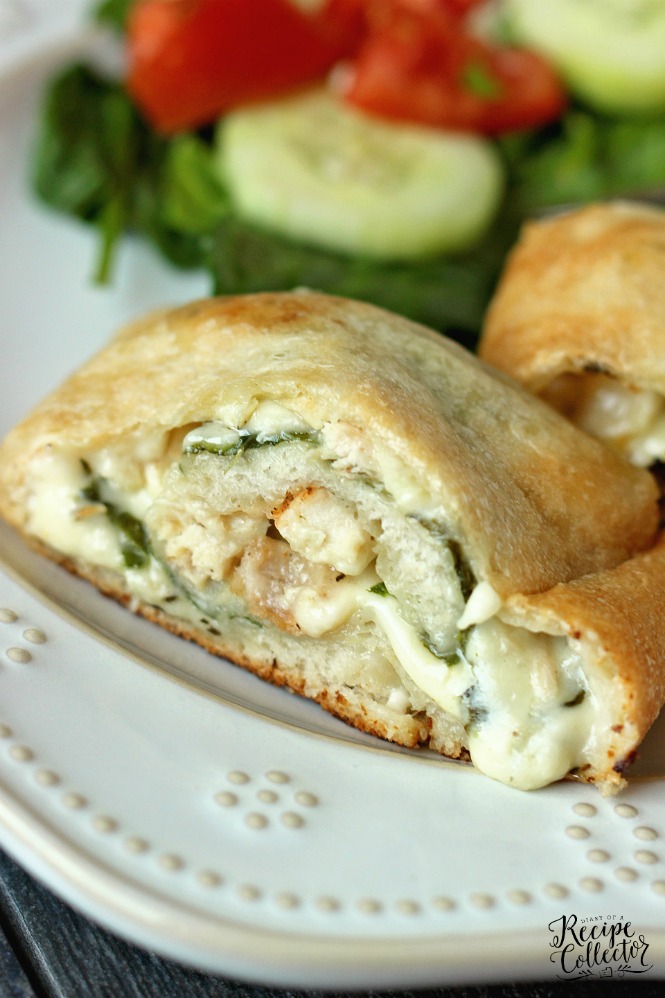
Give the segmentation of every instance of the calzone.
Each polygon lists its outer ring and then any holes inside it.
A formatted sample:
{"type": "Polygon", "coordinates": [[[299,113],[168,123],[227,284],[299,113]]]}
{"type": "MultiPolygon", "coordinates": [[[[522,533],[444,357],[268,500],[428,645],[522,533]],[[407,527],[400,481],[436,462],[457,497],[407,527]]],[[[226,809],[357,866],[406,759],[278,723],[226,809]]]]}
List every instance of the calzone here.
{"type": "Polygon", "coordinates": [[[526,225],[508,261],[488,311],[479,352],[490,363],[507,372],[562,411],[581,428],[606,441],[637,466],[650,467],[665,462],[665,209],[623,201],[592,206],[526,225]]]}
{"type": "Polygon", "coordinates": [[[482,771],[520,788],[538,787],[572,772],[611,791],[662,700],[662,684],[641,685],[623,637],[605,636],[587,586],[576,603],[567,585],[582,576],[605,579],[622,563],[653,545],[657,528],[657,493],[650,474],[632,467],[545,405],[438,334],[366,304],[305,292],[211,299],[152,315],[123,331],[7,436],[0,451],[0,508],[5,518],[48,554],[145,616],[272,681],[303,694],[357,727],[409,747],[426,746],[452,757],[471,758],[482,771]]]}

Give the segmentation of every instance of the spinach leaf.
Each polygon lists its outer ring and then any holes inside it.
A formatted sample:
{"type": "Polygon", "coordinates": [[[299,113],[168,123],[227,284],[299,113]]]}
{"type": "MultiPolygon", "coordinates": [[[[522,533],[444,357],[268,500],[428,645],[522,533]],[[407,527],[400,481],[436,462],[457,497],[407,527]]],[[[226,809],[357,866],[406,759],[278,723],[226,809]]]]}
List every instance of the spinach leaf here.
{"type": "Polygon", "coordinates": [[[107,79],[89,66],[76,64],[54,79],[46,94],[33,160],[33,186],[37,196],[49,206],[97,226],[100,238],[99,257],[94,278],[101,284],[109,279],[119,239],[126,232],[135,232],[151,240],[170,261],[183,268],[207,266],[210,242],[206,235],[228,210],[226,195],[214,175],[211,150],[202,139],[192,136],[165,139],[151,131],[118,81],[107,79]]]}
{"type": "Polygon", "coordinates": [[[457,541],[450,539],[448,543],[453,560],[456,573],[460,584],[460,589],[464,600],[466,603],[477,584],[475,576],[465,556],[461,545],[457,541]]]}
{"type": "Polygon", "coordinates": [[[372,302],[435,328],[460,331],[458,338],[471,344],[476,333],[497,274],[502,256],[490,242],[469,254],[452,258],[433,258],[405,263],[389,263],[366,258],[352,257],[299,243],[258,228],[231,215],[223,220],[215,232],[210,260],[215,293],[247,293],[269,290],[288,290],[299,286],[372,302]]]}
{"type": "Polygon", "coordinates": [[[129,568],[141,568],[148,562],[150,550],[148,533],[143,523],[127,511],[119,509],[115,504],[107,500],[104,496],[104,479],[94,478],[81,490],[81,498],[88,502],[99,504],[104,507],[108,519],[118,531],[120,546],[125,565],[129,568]]]}
{"type": "Polygon", "coordinates": [[[93,13],[96,20],[102,23],[106,23],[118,31],[123,31],[125,27],[130,8],[137,0],[103,0],[93,13]]]}
{"type": "Polygon", "coordinates": [[[222,218],[230,213],[230,200],[219,179],[211,147],[196,134],[185,133],[177,136],[167,146],[163,167],[162,214],[165,224],[176,231],[201,235],[211,232],[222,218]]]}
{"type": "Polygon", "coordinates": [[[184,452],[188,455],[195,455],[205,453],[220,456],[240,456],[247,451],[267,446],[275,446],[282,443],[289,443],[298,441],[313,445],[319,443],[319,433],[307,431],[293,431],[285,430],[269,434],[254,434],[242,431],[239,439],[234,442],[222,444],[202,439],[186,446],[184,452]]]}
{"type": "Polygon", "coordinates": [[[512,183],[509,195],[513,209],[520,217],[553,205],[573,203],[623,196],[665,185],[665,121],[662,117],[649,119],[623,119],[599,117],[577,107],[570,110],[559,123],[546,129],[502,140],[501,148],[509,164],[512,183]]]}
{"type": "Polygon", "coordinates": [[[118,85],[104,79],[93,70],[77,64],[54,79],[46,95],[35,152],[33,181],[36,194],[50,206],[96,225],[100,232],[100,252],[95,277],[101,283],[108,278],[117,241],[129,225],[137,195],[136,186],[139,170],[147,171],[158,156],[158,141],[153,141],[154,148],[149,156],[146,137],[142,134],[137,113],[118,85]]]}
{"type": "Polygon", "coordinates": [[[473,684],[462,694],[462,699],[468,709],[469,715],[469,720],[467,726],[468,731],[475,729],[482,725],[487,719],[489,715],[489,710],[482,696],[482,692],[477,685],[473,684]]]}

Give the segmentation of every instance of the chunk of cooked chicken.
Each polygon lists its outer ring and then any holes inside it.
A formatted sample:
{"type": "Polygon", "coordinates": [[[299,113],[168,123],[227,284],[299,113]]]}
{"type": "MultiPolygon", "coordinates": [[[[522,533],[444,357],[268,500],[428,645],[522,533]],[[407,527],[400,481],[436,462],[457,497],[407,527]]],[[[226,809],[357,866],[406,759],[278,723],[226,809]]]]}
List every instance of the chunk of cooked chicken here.
{"type": "Polygon", "coordinates": [[[312,562],[329,565],[347,575],[359,575],[375,557],[373,538],[359,522],[357,513],[351,505],[320,486],[310,486],[293,495],[289,495],[281,506],[273,511],[274,523],[282,537],[290,544],[291,548],[312,562]]]}

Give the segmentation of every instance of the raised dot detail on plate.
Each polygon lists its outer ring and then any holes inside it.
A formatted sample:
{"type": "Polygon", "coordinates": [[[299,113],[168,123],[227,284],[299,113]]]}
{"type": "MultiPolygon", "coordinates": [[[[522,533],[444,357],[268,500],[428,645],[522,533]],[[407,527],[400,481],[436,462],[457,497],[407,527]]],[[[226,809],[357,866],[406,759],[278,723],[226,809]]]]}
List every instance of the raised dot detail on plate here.
{"type": "Polygon", "coordinates": [[[491,894],[485,893],[473,893],[469,900],[474,907],[485,910],[492,908],[495,904],[495,899],[491,894]]]}
{"type": "Polygon", "coordinates": [[[35,774],[35,778],[38,784],[45,787],[58,785],[60,782],[60,776],[52,770],[48,769],[41,769],[35,774]]]}
{"type": "Polygon", "coordinates": [[[274,791],[265,789],[261,790],[257,793],[257,797],[262,803],[271,804],[277,802],[279,799],[279,795],[274,791]]]}
{"type": "Polygon", "coordinates": [[[230,782],[236,785],[240,785],[247,784],[250,780],[250,776],[244,771],[235,770],[228,773],[227,777],[230,782]]]}
{"type": "Polygon", "coordinates": [[[28,762],[34,760],[34,752],[27,746],[18,744],[20,745],[14,745],[10,748],[9,753],[12,759],[19,762],[28,762]]]}
{"type": "Polygon", "coordinates": [[[660,895],[665,895],[665,880],[658,880],[653,882],[652,887],[654,892],[660,895]]]}
{"type": "Polygon", "coordinates": [[[11,737],[13,732],[11,728],[7,725],[3,723],[4,724],[0,724],[0,738],[5,739],[11,737]]]}
{"type": "Polygon", "coordinates": [[[276,895],[275,900],[276,904],[281,908],[286,909],[294,909],[300,906],[300,898],[295,894],[291,892],[282,892],[276,895]]]}
{"type": "Polygon", "coordinates": [[[200,885],[207,888],[212,888],[219,887],[223,881],[221,876],[217,872],[209,870],[203,870],[198,874],[197,879],[200,885]]]}
{"type": "Polygon", "coordinates": [[[573,811],[580,816],[587,817],[594,817],[597,813],[597,808],[592,804],[584,802],[580,802],[573,806],[573,811]]]}
{"type": "Polygon", "coordinates": [[[149,843],[142,837],[133,835],[126,838],[124,842],[125,848],[130,852],[136,854],[141,854],[147,852],[149,848],[149,843]]]}
{"type": "Polygon", "coordinates": [[[24,639],[33,644],[44,644],[47,640],[47,636],[41,629],[30,627],[23,631],[23,635],[24,639]]]}
{"type": "Polygon", "coordinates": [[[278,770],[271,770],[266,773],[266,779],[273,783],[278,784],[284,784],[289,782],[290,778],[288,774],[282,771],[278,770]]]}
{"type": "Polygon", "coordinates": [[[645,864],[654,864],[658,862],[658,856],[654,853],[648,850],[639,850],[635,852],[634,857],[636,861],[645,864]]]}
{"type": "Polygon", "coordinates": [[[582,826],[577,825],[567,826],[566,831],[566,836],[578,840],[589,838],[590,834],[589,830],[582,826]]]}
{"type": "Polygon", "coordinates": [[[176,872],[182,870],[184,866],[184,861],[179,855],[172,853],[165,853],[160,855],[158,861],[160,866],[165,870],[172,872],[176,872]]]}
{"type": "Polygon", "coordinates": [[[631,882],[637,879],[639,875],[636,870],[628,867],[620,867],[615,870],[615,874],[618,879],[624,882],[631,882]]]}
{"type": "Polygon", "coordinates": [[[610,858],[610,854],[604,850],[599,848],[590,850],[587,854],[587,858],[592,862],[597,863],[602,863],[608,861],[610,858]]]}
{"type": "Polygon", "coordinates": [[[359,912],[365,915],[376,915],[380,913],[382,909],[382,905],[378,900],[371,898],[363,898],[358,901],[357,908],[359,912]]]}
{"type": "Polygon", "coordinates": [[[337,898],[330,896],[321,896],[315,900],[315,905],[320,911],[328,913],[339,911],[341,907],[341,903],[337,898]]]}
{"type": "Polygon", "coordinates": [[[215,795],[215,800],[220,806],[227,807],[231,807],[238,804],[238,798],[235,793],[228,791],[221,791],[215,795]]]}
{"type": "Polygon", "coordinates": [[[268,819],[262,814],[258,812],[251,812],[245,816],[245,824],[249,827],[255,830],[260,830],[266,828],[268,824],[268,819]]]}
{"type": "Polygon", "coordinates": [[[258,888],[250,884],[239,885],[237,894],[243,901],[254,902],[260,900],[262,893],[258,888]]]}
{"type": "Polygon", "coordinates": [[[579,883],[581,888],[587,891],[594,892],[598,892],[602,890],[604,886],[602,880],[592,877],[586,877],[581,879],[579,883]]]}
{"type": "Polygon", "coordinates": [[[85,808],[88,803],[87,799],[81,794],[74,792],[69,792],[64,795],[63,800],[64,805],[70,809],[75,810],[79,810],[85,808]]]}
{"type": "Polygon", "coordinates": [[[513,889],[508,892],[507,896],[508,900],[515,904],[523,905],[528,904],[532,901],[532,895],[524,889],[513,889]]]}
{"type": "Polygon", "coordinates": [[[455,900],[447,896],[440,895],[442,896],[437,896],[432,899],[432,906],[439,911],[449,912],[453,910],[457,907],[455,900]]]}
{"type": "Polygon", "coordinates": [[[301,791],[296,791],[295,798],[296,802],[302,806],[309,807],[314,807],[318,805],[319,801],[316,795],[307,791],[301,791]]]}
{"type": "Polygon", "coordinates": [[[93,817],[92,822],[94,828],[99,832],[107,834],[115,831],[118,827],[118,823],[115,818],[102,814],[93,817]]]}
{"type": "Polygon", "coordinates": [[[291,829],[296,829],[301,828],[304,824],[304,819],[298,814],[294,812],[284,812],[281,816],[281,821],[284,826],[291,829]]]}
{"type": "Polygon", "coordinates": [[[14,646],[7,649],[6,654],[11,661],[18,664],[26,664],[32,661],[32,654],[26,649],[14,646]]]}
{"type": "Polygon", "coordinates": [[[566,897],[568,894],[568,889],[563,885],[556,883],[548,883],[543,889],[545,894],[552,899],[560,899],[566,897]]]}
{"type": "Polygon", "coordinates": [[[18,614],[14,611],[8,608],[0,608],[0,623],[15,623],[18,619],[18,614]]]}
{"type": "Polygon", "coordinates": [[[636,817],[638,813],[637,809],[632,805],[627,804],[617,804],[614,808],[615,813],[620,817],[625,818],[632,818],[636,817]]]}
{"type": "Polygon", "coordinates": [[[638,838],[645,841],[650,840],[658,839],[658,834],[656,830],[650,827],[644,826],[639,826],[633,830],[633,834],[638,838]]]}
{"type": "Polygon", "coordinates": [[[412,916],[420,913],[421,908],[418,902],[410,899],[400,899],[395,903],[395,908],[400,914],[412,916]]]}

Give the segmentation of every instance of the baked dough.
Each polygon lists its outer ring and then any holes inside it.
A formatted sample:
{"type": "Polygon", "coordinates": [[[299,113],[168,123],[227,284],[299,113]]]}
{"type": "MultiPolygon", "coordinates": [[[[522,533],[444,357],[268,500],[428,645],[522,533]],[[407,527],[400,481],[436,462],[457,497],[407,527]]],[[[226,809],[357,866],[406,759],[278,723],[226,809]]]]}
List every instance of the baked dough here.
{"type": "Polygon", "coordinates": [[[665,460],[665,209],[621,201],[591,206],[526,225],[508,261],[487,314],[479,350],[483,358],[550,402],[580,427],[612,445],[632,463],[646,468],[665,460]]]}
{"type": "Polygon", "coordinates": [[[607,573],[655,541],[658,493],[649,474],[626,464],[551,409],[438,334],[369,305],[306,292],[209,299],[149,316],[123,331],[9,434],[0,448],[0,512],[39,548],[145,616],[278,684],[286,685],[360,728],[407,746],[425,745],[452,757],[472,757],[485,772],[522,788],[541,786],[572,771],[610,791],[621,785],[621,770],[663,698],[660,685],[642,688],[611,635],[603,651],[576,635],[582,626],[560,597],[535,596],[588,573],[607,573]]]}
{"type": "MultiPolygon", "coordinates": [[[[625,773],[635,758],[641,741],[657,717],[665,699],[665,542],[664,535],[651,550],[627,561],[615,569],[556,586],[544,593],[511,597],[501,614],[502,620],[531,632],[565,636],[566,646],[583,662],[592,701],[596,704],[600,715],[605,712],[607,731],[603,738],[592,737],[587,745],[588,760],[575,775],[593,780],[593,770],[604,772],[599,782],[604,793],[617,791],[625,782],[625,773]]],[[[603,729],[596,721],[596,736],[603,729]]]]}

